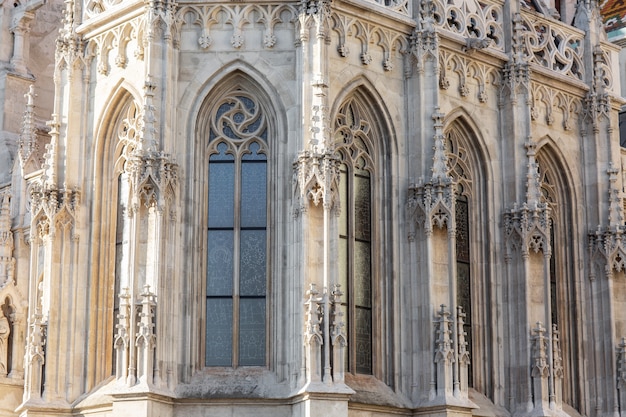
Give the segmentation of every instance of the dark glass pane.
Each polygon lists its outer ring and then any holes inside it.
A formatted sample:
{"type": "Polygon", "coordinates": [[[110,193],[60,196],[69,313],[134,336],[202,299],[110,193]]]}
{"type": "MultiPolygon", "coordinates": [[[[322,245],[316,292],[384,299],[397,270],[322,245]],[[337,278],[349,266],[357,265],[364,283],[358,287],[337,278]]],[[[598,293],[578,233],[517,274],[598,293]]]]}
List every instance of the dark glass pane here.
{"type": "Polygon", "coordinates": [[[232,295],[233,279],[234,234],[232,230],[210,230],[208,234],[207,285],[207,295],[211,296],[222,295],[232,295]]]}
{"type": "Polygon", "coordinates": [[[339,232],[343,236],[347,236],[348,232],[347,219],[350,208],[348,205],[348,198],[347,169],[345,164],[342,164],[340,168],[339,196],[340,200],[339,232]]]}
{"type": "MultiPolygon", "coordinates": [[[[458,305],[462,307],[464,311],[468,316],[471,312],[470,269],[470,264],[457,262],[457,301],[458,305]]],[[[469,322],[469,318],[466,318],[466,321],[469,322]]]]}
{"type": "Polygon", "coordinates": [[[470,263],[469,246],[469,229],[468,206],[468,202],[463,199],[457,199],[456,202],[455,214],[456,226],[456,244],[457,260],[460,262],[470,263]]]}
{"type": "Polygon", "coordinates": [[[371,305],[371,271],[370,248],[370,244],[366,242],[357,242],[354,243],[354,287],[355,305],[359,306],[370,307],[371,305]]]}
{"type": "Polygon", "coordinates": [[[371,203],[370,190],[370,182],[368,177],[356,176],[354,178],[354,213],[355,217],[354,221],[355,239],[369,241],[371,238],[370,234],[371,228],[370,207],[371,203]]]}
{"type": "Polygon", "coordinates": [[[371,309],[357,308],[355,310],[355,337],[356,373],[371,374],[372,372],[372,339],[371,335],[372,323],[371,309]]]}
{"type": "Polygon", "coordinates": [[[346,237],[341,237],[338,242],[338,261],[339,283],[341,286],[341,291],[345,293],[348,291],[348,241],[346,237]]]}
{"type": "Polygon", "coordinates": [[[225,227],[233,227],[234,197],[234,163],[209,163],[209,194],[208,225],[210,228],[225,227]]]}
{"type": "Polygon", "coordinates": [[[232,366],[232,359],[233,323],[232,318],[233,308],[232,299],[228,298],[224,299],[218,298],[207,298],[207,305],[206,330],[206,351],[205,358],[207,366],[232,366]]]}
{"type": "Polygon", "coordinates": [[[266,234],[265,230],[241,230],[240,257],[240,294],[243,296],[251,295],[260,296],[264,296],[266,289],[266,234]]]}
{"type": "Polygon", "coordinates": [[[249,162],[243,161],[241,167],[241,227],[261,227],[265,228],[267,223],[266,206],[266,193],[267,189],[266,166],[266,162],[249,162]]]}
{"type": "Polygon", "coordinates": [[[239,364],[243,366],[260,366],[265,365],[265,348],[266,344],[265,319],[265,298],[257,298],[251,299],[241,298],[240,303],[239,356],[239,364]]]}

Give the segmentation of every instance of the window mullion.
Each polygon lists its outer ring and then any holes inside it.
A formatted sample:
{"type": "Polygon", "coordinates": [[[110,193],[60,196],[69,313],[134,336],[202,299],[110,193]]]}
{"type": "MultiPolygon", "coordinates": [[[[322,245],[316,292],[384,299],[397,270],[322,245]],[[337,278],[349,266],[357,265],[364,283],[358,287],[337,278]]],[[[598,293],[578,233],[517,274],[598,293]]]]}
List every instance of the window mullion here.
{"type": "Polygon", "coordinates": [[[240,299],[239,295],[240,279],[240,265],[241,219],[241,154],[235,159],[235,183],[234,224],[234,257],[235,261],[233,271],[233,360],[233,367],[237,367],[239,363],[239,323],[240,299]]]}
{"type": "Polygon", "coordinates": [[[347,201],[349,205],[347,213],[348,253],[348,263],[347,267],[348,275],[348,287],[349,331],[349,344],[350,348],[349,355],[349,371],[356,374],[356,316],[354,264],[354,243],[355,239],[354,222],[354,194],[353,190],[354,186],[353,182],[354,174],[353,172],[348,171],[348,177],[350,180],[347,185],[347,201]]]}

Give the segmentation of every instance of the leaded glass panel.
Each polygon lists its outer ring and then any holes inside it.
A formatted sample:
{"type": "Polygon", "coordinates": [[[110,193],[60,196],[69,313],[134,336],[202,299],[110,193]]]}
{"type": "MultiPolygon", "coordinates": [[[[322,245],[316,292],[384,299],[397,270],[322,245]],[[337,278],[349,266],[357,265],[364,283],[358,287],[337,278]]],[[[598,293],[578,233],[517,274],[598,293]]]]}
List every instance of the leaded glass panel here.
{"type": "Polygon", "coordinates": [[[211,298],[207,301],[206,340],[205,354],[207,366],[231,366],[232,362],[233,322],[232,318],[233,308],[233,300],[230,298],[211,298]]]}
{"type": "Polygon", "coordinates": [[[209,164],[209,196],[208,219],[209,227],[216,228],[232,228],[234,218],[233,214],[234,202],[234,186],[235,174],[233,160],[225,162],[213,162],[209,164]]]}
{"type": "Polygon", "coordinates": [[[266,166],[264,159],[251,161],[243,160],[241,166],[241,227],[265,227],[267,219],[266,210],[266,191],[267,187],[266,166]]]}
{"type": "Polygon", "coordinates": [[[354,301],[356,306],[371,307],[371,261],[370,244],[366,242],[355,241],[354,246],[354,301]]]}
{"type": "Polygon", "coordinates": [[[266,289],[266,234],[265,230],[242,230],[240,236],[241,245],[240,254],[240,295],[245,296],[252,295],[257,296],[261,296],[265,295],[266,289]]]}
{"type": "Polygon", "coordinates": [[[355,343],[356,373],[371,374],[372,372],[372,318],[370,309],[360,308],[355,308],[355,343]]]}
{"type": "Polygon", "coordinates": [[[208,235],[208,240],[207,285],[207,295],[212,296],[224,296],[233,294],[234,252],[234,232],[231,230],[209,230],[208,235]]]}
{"type": "Polygon", "coordinates": [[[265,364],[265,348],[266,344],[265,335],[265,298],[240,298],[239,345],[239,364],[243,366],[260,366],[265,364]]]}
{"type": "Polygon", "coordinates": [[[469,263],[469,229],[468,206],[467,201],[459,198],[456,202],[456,210],[455,214],[456,220],[456,244],[457,260],[460,262],[464,262],[469,263]]]}
{"type": "Polygon", "coordinates": [[[357,100],[349,99],[340,109],[336,119],[334,136],[339,155],[342,161],[340,168],[339,196],[341,209],[338,221],[339,240],[338,244],[339,282],[346,291],[343,302],[345,313],[349,343],[346,353],[346,367],[350,372],[372,374],[372,246],[372,185],[371,181],[373,162],[370,152],[373,148],[371,123],[365,116],[364,109],[357,100]]]}
{"type": "Polygon", "coordinates": [[[207,272],[206,366],[261,366],[265,364],[266,350],[267,239],[267,151],[265,141],[267,137],[267,120],[257,100],[239,88],[217,101],[211,114],[209,154],[207,272]]]}
{"type": "Polygon", "coordinates": [[[370,231],[371,227],[370,208],[371,201],[370,190],[370,184],[369,177],[364,177],[357,174],[354,178],[354,218],[355,239],[367,241],[370,241],[370,231]]]}

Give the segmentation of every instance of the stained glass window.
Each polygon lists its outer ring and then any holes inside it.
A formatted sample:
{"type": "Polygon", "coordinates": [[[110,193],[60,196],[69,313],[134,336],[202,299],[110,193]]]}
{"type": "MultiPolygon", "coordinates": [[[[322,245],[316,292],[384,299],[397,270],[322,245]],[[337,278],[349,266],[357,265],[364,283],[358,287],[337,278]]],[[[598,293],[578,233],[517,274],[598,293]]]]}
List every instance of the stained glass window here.
{"type": "MultiPolygon", "coordinates": [[[[463,329],[466,334],[467,349],[472,357],[472,323],[471,319],[472,313],[471,281],[470,268],[470,248],[468,199],[464,196],[458,196],[456,200],[455,211],[456,228],[457,294],[457,304],[462,307],[465,314],[464,324],[463,329]]],[[[470,361],[468,368],[468,385],[473,387],[472,361],[470,361]]]]}
{"type": "Polygon", "coordinates": [[[341,210],[339,220],[339,282],[346,291],[343,306],[348,326],[348,345],[346,363],[348,371],[363,374],[373,374],[372,315],[372,187],[371,176],[372,164],[370,152],[371,144],[369,123],[356,101],[350,100],[340,109],[335,126],[335,141],[343,163],[340,168],[340,187],[339,191],[341,210]]]}
{"type": "Polygon", "coordinates": [[[265,116],[256,100],[242,90],[236,90],[216,103],[211,116],[211,125],[209,139],[207,263],[206,294],[206,329],[205,362],[206,366],[263,366],[266,362],[266,302],[267,280],[267,160],[266,151],[267,125],[265,116]]]}
{"type": "Polygon", "coordinates": [[[472,323],[472,309],[473,299],[471,257],[471,250],[470,219],[470,199],[473,189],[471,164],[469,158],[466,139],[457,129],[453,129],[448,132],[446,145],[448,152],[448,161],[451,175],[455,180],[457,184],[455,207],[456,239],[456,264],[457,274],[456,279],[457,305],[461,307],[465,315],[463,329],[465,333],[466,347],[472,359],[468,365],[468,383],[470,387],[474,386],[473,379],[473,368],[475,360],[472,355],[473,338],[472,323]]]}

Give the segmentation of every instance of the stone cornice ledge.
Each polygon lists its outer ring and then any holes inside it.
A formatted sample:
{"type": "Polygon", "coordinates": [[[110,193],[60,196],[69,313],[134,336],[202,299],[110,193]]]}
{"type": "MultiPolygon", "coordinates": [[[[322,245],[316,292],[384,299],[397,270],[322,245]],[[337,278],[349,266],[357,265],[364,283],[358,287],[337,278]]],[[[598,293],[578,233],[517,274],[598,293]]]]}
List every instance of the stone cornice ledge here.
{"type": "Polygon", "coordinates": [[[107,11],[87,20],[77,27],[76,32],[86,38],[90,38],[107,31],[121,23],[126,22],[144,13],[145,9],[145,3],[141,0],[134,0],[130,1],[123,1],[119,6],[107,11]]]}

